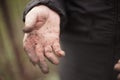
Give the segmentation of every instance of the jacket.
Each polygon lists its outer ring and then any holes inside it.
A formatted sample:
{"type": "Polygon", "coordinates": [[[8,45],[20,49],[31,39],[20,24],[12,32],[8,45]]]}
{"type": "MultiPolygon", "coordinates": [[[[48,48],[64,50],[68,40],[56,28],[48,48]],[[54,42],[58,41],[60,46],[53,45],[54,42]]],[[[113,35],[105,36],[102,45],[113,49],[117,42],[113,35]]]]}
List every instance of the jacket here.
{"type": "Polygon", "coordinates": [[[119,40],[120,32],[120,1],[118,0],[31,0],[29,4],[27,5],[25,10],[24,13],[24,17],[34,6],[38,5],[43,4],[47,6],[55,11],[60,15],[61,19],[61,26],[62,32],[61,34],[68,37],[68,34],[71,41],[74,37],[75,40],[84,41],[95,43],[100,43],[109,44],[118,40],[119,40]],[[66,19],[67,21],[66,25],[65,26],[66,19]]]}

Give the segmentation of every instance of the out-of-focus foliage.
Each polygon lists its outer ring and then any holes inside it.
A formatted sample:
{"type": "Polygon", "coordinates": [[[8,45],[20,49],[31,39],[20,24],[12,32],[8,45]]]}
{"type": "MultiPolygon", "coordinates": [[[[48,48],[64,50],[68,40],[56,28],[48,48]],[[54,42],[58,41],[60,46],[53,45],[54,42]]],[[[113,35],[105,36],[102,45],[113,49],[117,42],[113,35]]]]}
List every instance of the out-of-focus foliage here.
{"type": "Polygon", "coordinates": [[[29,0],[5,0],[1,0],[2,5],[4,1],[6,1],[6,8],[2,8],[4,7],[0,6],[0,80],[58,80],[58,76],[56,72],[56,66],[51,65],[53,64],[49,64],[50,66],[50,73],[46,75],[42,74],[39,68],[32,65],[29,60],[25,53],[24,53],[22,45],[23,34],[22,29],[24,27],[24,23],[22,21],[22,14],[25,7],[25,6],[29,0]],[[7,10],[7,14],[6,12],[7,10]]]}

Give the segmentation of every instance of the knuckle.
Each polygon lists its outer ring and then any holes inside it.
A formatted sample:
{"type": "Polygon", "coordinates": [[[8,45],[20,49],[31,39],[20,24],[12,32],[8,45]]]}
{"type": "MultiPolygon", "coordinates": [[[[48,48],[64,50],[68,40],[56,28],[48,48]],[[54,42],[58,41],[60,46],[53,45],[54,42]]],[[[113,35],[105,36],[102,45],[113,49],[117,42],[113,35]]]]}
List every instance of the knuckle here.
{"type": "Polygon", "coordinates": [[[45,53],[52,53],[52,49],[49,45],[48,47],[45,47],[45,53]]]}
{"type": "Polygon", "coordinates": [[[58,49],[55,50],[56,53],[60,53],[60,50],[58,49]]]}
{"type": "Polygon", "coordinates": [[[41,54],[40,56],[39,54],[40,60],[40,61],[45,62],[46,62],[45,58],[43,54],[41,54]]]}
{"type": "Polygon", "coordinates": [[[46,50],[45,52],[46,54],[51,53],[53,52],[50,50],[46,50]]]}
{"type": "Polygon", "coordinates": [[[52,46],[55,48],[60,48],[60,44],[58,43],[56,43],[52,46]]]}
{"type": "Polygon", "coordinates": [[[47,57],[48,58],[52,58],[53,56],[51,54],[47,53],[45,53],[47,57]]]}

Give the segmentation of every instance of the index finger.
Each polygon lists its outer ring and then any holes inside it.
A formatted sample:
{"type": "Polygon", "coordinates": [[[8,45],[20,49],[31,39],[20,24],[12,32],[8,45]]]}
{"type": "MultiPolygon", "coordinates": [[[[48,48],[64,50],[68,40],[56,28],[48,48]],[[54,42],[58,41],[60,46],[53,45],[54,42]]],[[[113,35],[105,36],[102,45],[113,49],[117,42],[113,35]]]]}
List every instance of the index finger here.
{"type": "Polygon", "coordinates": [[[31,62],[32,60],[33,63],[37,63],[38,62],[38,58],[35,53],[34,46],[35,48],[35,42],[34,38],[36,38],[32,35],[25,34],[23,42],[23,47],[28,56],[29,56],[31,62]]]}
{"type": "Polygon", "coordinates": [[[35,50],[37,55],[39,59],[38,67],[39,66],[40,67],[42,72],[44,73],[48,73],[49,71],[48,65],[47,64],[43,53],[42,46],[39,44],[37,44],[35,50]]]}

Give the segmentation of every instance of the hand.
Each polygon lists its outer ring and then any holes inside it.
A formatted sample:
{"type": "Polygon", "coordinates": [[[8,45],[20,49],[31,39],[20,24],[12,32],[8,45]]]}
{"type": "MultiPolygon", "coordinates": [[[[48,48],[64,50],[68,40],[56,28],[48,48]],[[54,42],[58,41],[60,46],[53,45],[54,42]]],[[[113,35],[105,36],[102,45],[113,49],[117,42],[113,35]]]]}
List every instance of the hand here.
{"type": "Polygon", "coordinates": [[[58,58],[64,56],[65,54],[63,50],[62,51],[60,45],[59,41],[60,27],[59,28],[60,24],[60,19],[59,15],[47,7],[42,5],[41,6],[37,6],[32,9],[26,16],[25,21],[25,26],[23,30],[25,33],[23,41],[23,46],[25,51],[29,57],[32,63],[35,64],[39,65],[41,69],[42,72],[44,73],[48,73],[49,71],[48,66],[46,62],[46,61],[45,57],[46,58],[54,64],[58,64],[59,62],[58,58]]]}
{"type": "MultiPolygon", "coordinates": [[[[114,69],[118,71],[119,72],[120,72],[120,60],[117,60],[119,61],[115,64],[114,69]]],[[[119,73],[117,79],[118,77],[118,80],[120,80],[120,75],[119,73]]]]}

